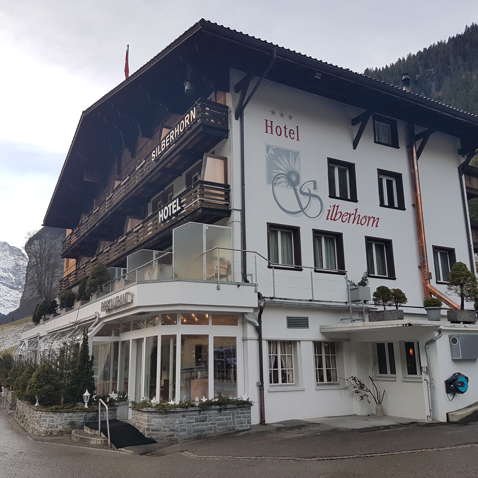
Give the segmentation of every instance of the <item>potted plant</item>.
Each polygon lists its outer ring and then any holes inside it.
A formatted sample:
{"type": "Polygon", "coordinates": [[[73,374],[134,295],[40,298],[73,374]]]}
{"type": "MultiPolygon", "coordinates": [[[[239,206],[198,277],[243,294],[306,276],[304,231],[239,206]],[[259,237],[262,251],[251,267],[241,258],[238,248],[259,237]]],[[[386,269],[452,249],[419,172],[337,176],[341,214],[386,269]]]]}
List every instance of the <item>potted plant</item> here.
{"type": "Polygon", "coordinates": [[[406,296],[400,289],[390,289],[386,286],[378,286],[373,295],[374,304],[382,306],[384,310],[379,310],[369,311],[369,321],[400,320],[404,317],[403,311],[398,308],[400,304],[408,302],[406,296]],[[395,305],[395,310],[387,310],[386,307],[390,305],[395,305]]]}
{"type": "Polygon", "coordinates": [[[435,321],[439,321],[441,317],[441,307],[442,303],[440,299],[433,297],[428,298],[424,299],[424,307],[426,311],[429,320],[435,321]]]}
{"type": "Polygon", "coordinates": [[[67,310],[71,309],[73,306],[75,302],[76,296],[74,292],[70,290],[66,290],[61,293],[59,297],[60,303],[60,308],[67,310]]]}
{"type": "Polygon", "coordinates": [[[368,287],[368,280],[367,273],[364,273],[360,281],[357,283],[350,281],[350,300],[353,302],[368,302],[371,298],[370,287],[368,287]]]}
{"type": "Polygon", "coordinates": [[[449,281],[448,288],[456,293],[460,298],[460,310],[451,310],[447,311],[447,317],[450,322],[461,323],[476,323],[476,314],[475,310],[465,310],[465,300],[475,300],[477,296],[477,283],[476,278],[473,273],[470,272],[465,264],[461,262],[456,262],[452,267],[449,276],[449,281]]]}
{"type": "Polygon", "coordinates": [[[375,416],[384,416],[383,402],[385,395],[386,391],[381,389],[375,382],[371,376],[368,376],[373,388],[369,388],[362,380],[355,376],[352,376],[346,379],[346,383],[350,385],[352,389],[353,394],[357,396],[360,401],[365,400],[370,404],[374,403],[375,407],[375,416]]]}

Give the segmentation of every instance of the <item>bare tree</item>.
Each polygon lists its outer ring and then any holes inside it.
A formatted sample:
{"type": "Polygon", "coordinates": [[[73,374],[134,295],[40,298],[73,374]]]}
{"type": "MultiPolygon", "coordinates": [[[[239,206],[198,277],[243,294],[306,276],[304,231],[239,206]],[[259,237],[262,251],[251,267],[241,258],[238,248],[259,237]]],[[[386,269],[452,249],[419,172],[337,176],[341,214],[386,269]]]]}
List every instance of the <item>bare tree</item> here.
{"type": "Polygon", "coordinates": [[[56,294],[56,283],[58,279],[58,264],[60,259],[57,241],[53,240],[48,234],[43,233],[44,229],[34,233],[30,233],[27,241],[25,245],[25,251],[27,252],[29,259],[28,267],[30,276],[31,285],[38,296],[43,300],[52,300],[56,294]]]}

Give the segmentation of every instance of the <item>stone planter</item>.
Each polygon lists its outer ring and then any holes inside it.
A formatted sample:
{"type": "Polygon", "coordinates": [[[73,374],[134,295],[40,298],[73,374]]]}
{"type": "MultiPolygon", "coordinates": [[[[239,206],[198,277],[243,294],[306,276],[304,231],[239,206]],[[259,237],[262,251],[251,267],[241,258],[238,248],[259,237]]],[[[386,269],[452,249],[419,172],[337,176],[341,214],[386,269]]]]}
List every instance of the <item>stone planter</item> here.
{"type": "Polygon", "coordinates": [[[404,314],[403,310],[399,310],[393,309],[395,310],[379,310],[369,311],[369,321],[371,322],[380,321],[384,321],[401,320],[404,318],[404,314]]]}
{"type": "Polygon", "coordinates": [[[375,416],[379,417],[383,417],[385,414],[383,404],[376,404],[375,407],[375,416]]]}
{"type": "Polygon", "coordinates": [[[370,287],[366,286],[358,286],[354,287],[351,287],[350,292],[350,298],[352,302],[367,302],[371,300],[371,292],[370,287]]]}
{"type": "Polygon", "coordinates": [[[477,319],[476,311],[472,310],[447,310],[447,316],[448,320],[453,323],[475,323],[477,319]]]}
{"type": "Polygon", "coordinates": [[[132,410],[131,424],[141,431],[144,435],[159,441],[176,441],[207,437],[249,429],[251,425],[251,406],[227,406],[225,407],[213,407],[203,410],[196,408],[170,410],[166,412],[160,412],[154,409],[132,410]]]}
{"type": "Polygon", "coordinates": [[[127,401],[124,401],[120,402],[116,402],[116,418],[119,420],[128,420],[129,406],[129,402],[127,401]]]}
{"type": "MultiPolygon", "coordinates": [[[[46,410],[39,407],[35,407],[24,401],[17,400],[15,415],[16,420],[29,434],[40,436],[48,436],[65,434],[70,433],[74,429],[81,429],[87,421],[97,419],[98,413],[96,408],[86,408],[74,410],[63,409],[55,410],[46,410]]],[[[109,409],[109,418],[112,419],[116,418],[116,408],[109,409]]]]}
{"type": "Polygon", "coordinates": [[[441,319],[441,307],[425,307],[425,309],[427,314],[428,320],[433,321],[440,321],[441,319]]]}

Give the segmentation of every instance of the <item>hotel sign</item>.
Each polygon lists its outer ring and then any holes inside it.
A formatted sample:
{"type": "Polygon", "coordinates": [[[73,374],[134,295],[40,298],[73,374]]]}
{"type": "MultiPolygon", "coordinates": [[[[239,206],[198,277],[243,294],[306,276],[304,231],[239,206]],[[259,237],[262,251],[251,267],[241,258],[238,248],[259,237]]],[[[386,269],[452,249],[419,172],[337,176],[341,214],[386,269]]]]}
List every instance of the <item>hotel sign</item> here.
{"type": "Polygon", "coordinates": [[[158,220],[159,224],[160,224],[169,219],[178,215],[183,209],[182,202],[182,198],[178,197],[172,201],[164,207],[160,208],[158,212],[158,220]]]}
{"type": "Polygon", "coordinates": [[[131,304],[132,304],[134,299],[134,295],[130,292],[126,292],[121,294],[101,302],[101,311],[107,313],[131,304]]]}
{"type": "Polygon", "coordinates": [[[187,129],[196,122],[197,116],[197,109],[194,105],[183,117],[175,126],[174,128],[170,130],[168,134],[163,137],[160,142],[153,150],[151,154],[151,160],[155,161],[156,160],[160,159],[162,155],[174,145],[177,140],[181,138],[187,129]]]}

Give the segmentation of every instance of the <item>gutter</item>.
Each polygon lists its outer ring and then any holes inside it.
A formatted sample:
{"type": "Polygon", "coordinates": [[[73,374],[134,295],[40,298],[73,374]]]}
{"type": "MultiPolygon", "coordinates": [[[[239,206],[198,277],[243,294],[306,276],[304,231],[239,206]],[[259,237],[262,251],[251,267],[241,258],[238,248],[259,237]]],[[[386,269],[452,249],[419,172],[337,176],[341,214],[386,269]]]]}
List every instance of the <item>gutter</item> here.
{"type": "Polygon", "coordinates": [[[455,302],[442,292],[430,284],[430,272],[428,262],[425,227],[424,223],[423,202],[422,198],[418,164],[415,137],[415,128],[413,124],[407,123],[407,139],[408,143],[407,147],[409,159],[412,184],[412,190],[414,195],[415,205],[415,212],[417,231],[417,238],[419,254],[419,265],[424,297],[429,297],[432,295],[438,298],[452,309],[457,310],[461,309],[455,302]]]}
{"type": "Polygon", "coordinates": [[[259,371],[259,380],[258,384],[259,398],[259,403],[260,425],[266,425],[265,414],[265,404],[264,381],[264,374],[263,351],[263,345],[262,322],[262,316],[265,306],[265,301],[261,293],[258,293],[259,310],[258,315],[258,323],[256,329],[258,334],[259,371]]]}

